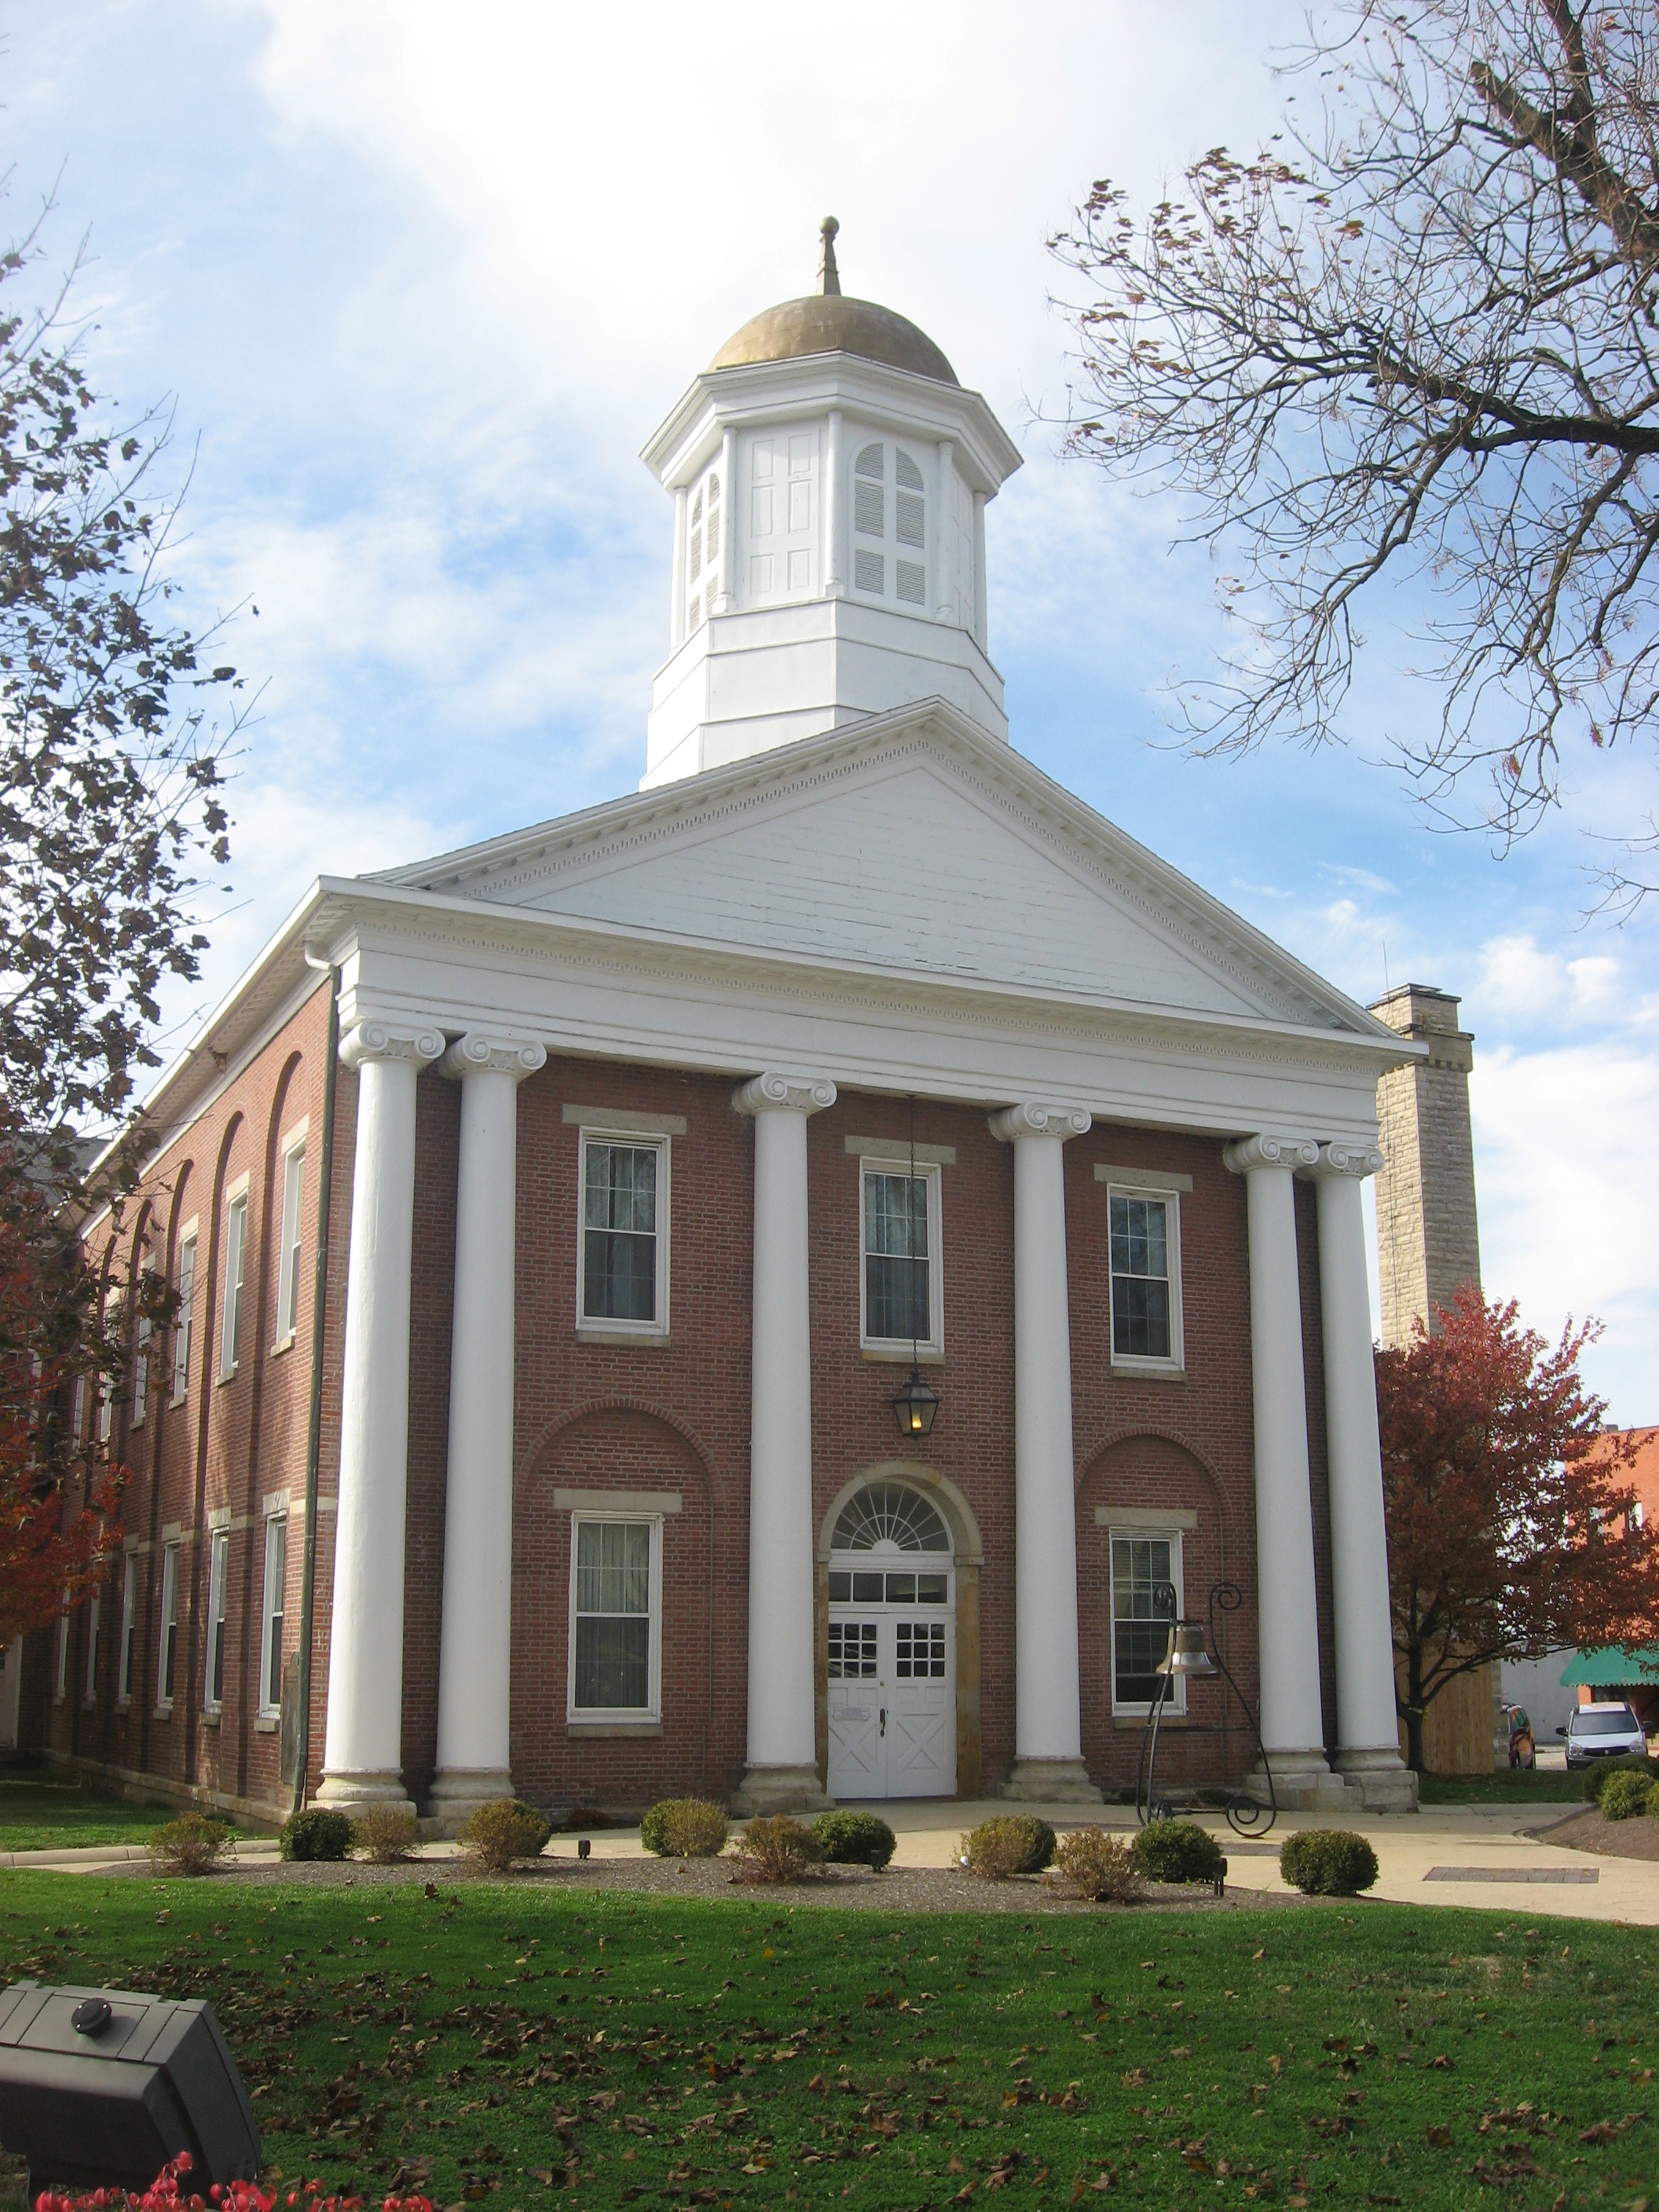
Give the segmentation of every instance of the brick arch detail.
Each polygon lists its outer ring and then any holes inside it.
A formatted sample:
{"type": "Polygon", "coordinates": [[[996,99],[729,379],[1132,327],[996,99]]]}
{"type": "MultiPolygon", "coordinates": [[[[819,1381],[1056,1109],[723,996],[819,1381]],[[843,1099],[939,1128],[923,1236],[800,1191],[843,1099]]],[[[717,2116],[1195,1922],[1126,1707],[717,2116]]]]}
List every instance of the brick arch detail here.
{"type": "Polygon", "coordinates": [[[562,1438],[580,1424],[598,1415],[642,1416],[672,1432],[696,1461],[698,1470],[713,1492],[712,1456],[694,1427],[667,1407],[638,1398],[607,1396],[587,1400],[546,1427],[514,1469],[514,1491],[542,1478],[562,1438]]]}

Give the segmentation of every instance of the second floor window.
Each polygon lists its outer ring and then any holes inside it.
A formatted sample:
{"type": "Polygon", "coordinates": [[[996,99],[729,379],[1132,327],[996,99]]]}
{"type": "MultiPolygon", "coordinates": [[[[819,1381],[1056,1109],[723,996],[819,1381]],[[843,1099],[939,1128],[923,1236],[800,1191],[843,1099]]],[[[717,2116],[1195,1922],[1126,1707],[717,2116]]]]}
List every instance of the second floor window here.
{"type": "Polygon", "coordinates": [[[1173,1196],[1113,1188],[1109,1194],[1110,1256],[1111,1347],[1113,1362],[1180,1367],[1182,1360],[1177,1200],[1173,1196]]]}
{"type": "Polygon", "coordinates": [[[893,1346],[938,1352],[942,1349],[938,1225],[939,1175],[937,1167],[911,1174],[908,1163],[866,1161],[862,1167],[862,1334],[866,1346],[893,1346]]]}
{"type": "Polygon", "coordinates": [[[303,1144],[293,1146],[284,1157],[277,1297],[277,1341],[280,1345],[292,1341],[297,1325],[299,1299],[302,1201],[305,1151],[303,1144]]]}
{"type": "Polygon", "coordinates": [[[246,1190],[229,1201],[226,1218],[223,1323],[219,1372],[222,1380],[235,1375],[240,1354],[240,1320],[246,1249],[248,1200],[246,1190]]]}
{"type": "Polygon", "coordinates": [[[660,1333],[666,1328],[666,1219],[667,1142],[586,1133],[581,1141],[582,1205],[580,1242],[580,1322],[585,1326],[660,1333]]]}
{"type": "Polygon", "coordinates": [[[183,1400],[187,1391],[192,1334],[197,1237],[193,1231],[180,1241],[178,1267],[178,1311],[174,1328],[172,1395],[175,1403],[183,1400]]]}

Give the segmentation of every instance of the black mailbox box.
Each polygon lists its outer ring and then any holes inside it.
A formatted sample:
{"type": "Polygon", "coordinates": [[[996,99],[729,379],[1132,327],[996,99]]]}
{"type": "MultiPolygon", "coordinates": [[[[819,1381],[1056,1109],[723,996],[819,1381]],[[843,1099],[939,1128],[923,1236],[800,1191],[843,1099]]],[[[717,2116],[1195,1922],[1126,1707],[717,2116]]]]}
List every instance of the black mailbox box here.
{"type": "Polygon", "coordinates": [[[51,2182],[143,2189],[181,2151],[191,2154],[191,2190],[204,2192],[211,2184],[258,2177],[261,2148],[252,2109],[212,2009],[206,2002],[168,1999],[157,1995],[21,1982],[0,1992],[0,2145],[28,2160],[34,2187],[51,2182]]]}

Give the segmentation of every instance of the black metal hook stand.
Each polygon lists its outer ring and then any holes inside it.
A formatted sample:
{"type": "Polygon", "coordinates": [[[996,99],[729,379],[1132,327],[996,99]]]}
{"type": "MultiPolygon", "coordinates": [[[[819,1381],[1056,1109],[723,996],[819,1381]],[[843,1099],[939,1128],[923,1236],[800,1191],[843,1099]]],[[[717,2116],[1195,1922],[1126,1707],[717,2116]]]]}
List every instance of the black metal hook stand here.
{"type": "MultiPolygon", "coordinates": [[[[1245,1716],[1267,1784],[1268,1803],[1231,1785],[1225,1778],[1225,1720],[1214,1729],[1194,1729],[1182,1733],[1215,1732],[1223,1735],[1223,1778],[1217,1793],[1224,1796],[1226,1817],[1231,1827],[1241,1835],[1266,1834],[1275,1823],[1277,1814],[1276,1789],[1255,1717],[1220,1654],[1216,1634],[1217,1615],[1235,1613],[1243,1606],[1243,1593],[1236,1583],[1224,1580],[1212,1587],[1207,1599],[1207,1654],[1245,1716]]],[[[1164,1707],[1172,1692],[1174,1677],[1167,1669],[1160,1670],[1143,1738],[1137,1778],[1135,1813],[1142,1826],[1153,1818],[1169,1817],[1175,1809],[1169,1799],[1158,1795],[1155,1775],[1159,1727],[1164,1707]]],[[[1155,1610],[1170,1623],[1171,1649],[1176,1628],[1199,1625],[1177,1620],[1176,1590],[1171,1583],[1161,1583],[1153,1590],[1155,1610]]]]}

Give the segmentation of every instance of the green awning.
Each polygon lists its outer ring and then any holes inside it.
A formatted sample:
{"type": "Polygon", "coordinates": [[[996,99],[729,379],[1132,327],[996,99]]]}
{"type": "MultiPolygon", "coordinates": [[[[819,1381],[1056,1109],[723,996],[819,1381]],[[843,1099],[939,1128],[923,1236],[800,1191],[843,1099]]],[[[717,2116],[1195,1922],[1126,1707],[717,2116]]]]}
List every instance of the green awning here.
{"type": "Polygon", "coordinates": [[[1628,1652],[1617,1646],[1575,1654],[1559,1680],[1564,1686],[1612,1687],[1642,1685],[1659,1685],[1659,1645],[1628,1652]]]}

